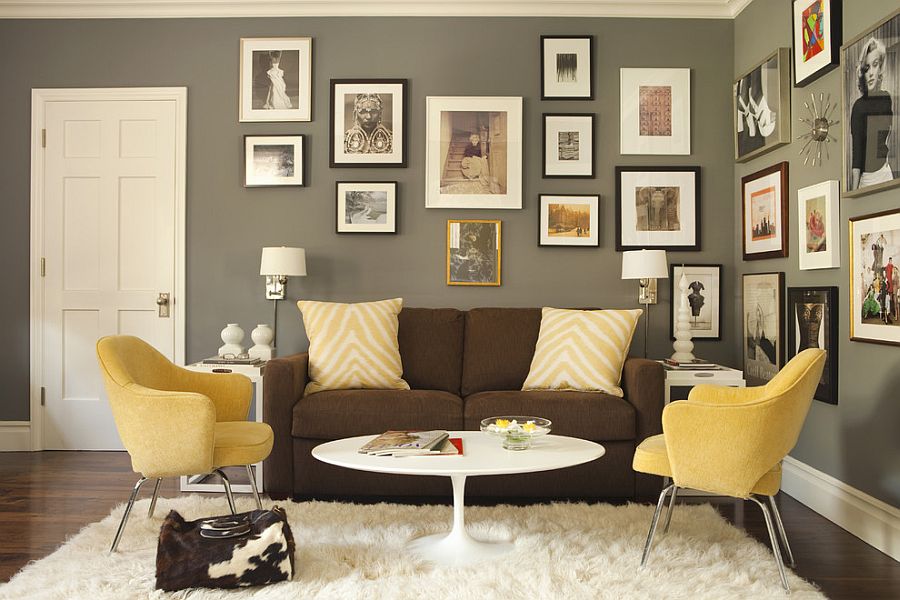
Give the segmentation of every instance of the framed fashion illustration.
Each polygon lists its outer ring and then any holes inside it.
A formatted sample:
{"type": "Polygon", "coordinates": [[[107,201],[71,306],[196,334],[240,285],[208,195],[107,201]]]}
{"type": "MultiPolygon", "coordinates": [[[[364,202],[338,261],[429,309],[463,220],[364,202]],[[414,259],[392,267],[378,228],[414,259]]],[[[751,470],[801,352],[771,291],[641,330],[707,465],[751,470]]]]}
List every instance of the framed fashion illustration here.
{"type": "Polygon", "coordinates": [[[447,258],[446,267],[447,285],[474,286],[501,286],[501,220],[447,220],[447,258]]]}
{"type": "Polygon", "coordinates": [[[840,193],[840,182],[833,180],[798,189],[798,242],[799,270],[839,268],[841,260],[840,217],[839,199],[840,193]]]}
{"type": "Polygon", "coordinates": [[[336,233],[384,233],[393,234],[397,232],[397,182],[340,182],[336,183],[336,233]]]}
{"type": "Polygon", "coordinates": [[[853,197],[894,187],[900,184],[900,8],[886,18],[845,44],[841,50],[842,80],[843,175],[845,197],[853,197]]]}
{"type": "Polygon", "coordinates": [[[850,276],[850,339],[856,341],[900,345],[900,271],[897,266],[900,261],[900,209],[851,218],[849,224],[850,276]]]}
{"type": "Polygon", "coordinates": [[[690,155],[691,151],[691,121],[690,68],[621,68],[620,73],[620,154],[690,155]]]}
{"type": "Polygon", "coordinates": [[[615,168],[616,186],[616,250],[647,249],[661,249],[676,251],[700,250],[700,167],[642,167],[620,166],[615,168]]]}
{"type": "Polygon", "coordinates": [[[681,304],[681,294],[680,285],[682,274],[686,277],[687,286],[685,296],[690,313],[690,331],[693,339],[721,340],[722,307],[721,264],[677,264],[673,262],[669,267],[670,272],[669,283],[672,309],[669,329],[670,337],[674,342],[674,327],[681,304]]]}
{"type": "Polygon", "coordinates": [[[838,404],[838,352],[839,348],[838,327],[839,318],[838,305],[838,288],[834,286],[827,287],[789,287],[787,293],[787,361],[807,348],[820,348],[826,351],[826,360],[823,372],[814,395],[815,399],[831,404],[838,404]]]}
{"type": "Polygon", "coordinates": [[[742,278],[742,295],[743,303],[742,316],[744,356],[743,371],[748,384],[759,385],[772,379],[783,366],[784,348],[783,334],[785,281],[783,272],[771,273],[744,274],[742,278]]]}
{"type": "Polygon", "coordinates": [[[790,77],[790,48],[780,48],[735,81],[733,85],[733,104],[735,152],[735,161],[743,162],[791,142],[790,105],[791,82],[790,77]]]}
{"type": "Polygon", "coordinates": [[[792,42],[794,87],[804,87],[838,66],[840,58],[839,53],[842,36],[842,0],[792,0],[793,27],[792,42]]]}
{"type": "Polygon", "coordinates": [[[594,178],[594,129],[595,117],[594,113],[582,114],[545,114],[543,116],[543,126],[542,131],[543,145],[542,174],[543,178],[594,178]]]}
{"type": "Polygon", "coordinates": [[[539,195],[539,225],[538,246],[578,246],[599,247],[599,196],[593,195],[539,195]]]}
{"type": "Polygon", "coordinates": [[[311,120],[311,95],[312,39],[308,37],[291,38],[240,38],[240,59],[239,122],[282,122],[311,120]]]}
{"type": "Polygon", "coordinates": [[[541,35],[541,100],[594,100],[593,35],[541,35]]]}
{"type": "Polygon", "coordinates": [[[743,177],[742,181],[742,231],[743,261],[783,257],[788,257],[788,216],[787,195],[789,190],[788,183],[788,162],[782,162],[743,177]]]}
{"type": "Polygon", "coordinates": [[[304,186],[304,135],[244,135],[244,187],[304,186]]]}
{"type": "Polygon", "coordinates": [[[330,141],[330,167],[406,167],[407,79],[331,79],[330,141]]]}

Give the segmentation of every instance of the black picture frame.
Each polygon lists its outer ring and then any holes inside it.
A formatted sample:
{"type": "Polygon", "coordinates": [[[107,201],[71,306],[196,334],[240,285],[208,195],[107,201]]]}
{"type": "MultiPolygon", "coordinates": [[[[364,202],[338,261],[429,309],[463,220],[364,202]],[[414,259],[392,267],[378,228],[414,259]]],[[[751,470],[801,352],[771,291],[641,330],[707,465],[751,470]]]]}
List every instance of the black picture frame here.
{"type": "Polygon", "coordinates": [[[541,100],[546,101],[560,100],[567,101],[575,101],[582,100],[593,101],[595,97],[594,40],[594,35],[540,35],[541,55],[541,100]],[[585,95],[554,95],[548,91],[547,78],[549,75],[545,66],[547,46],[547,42],[559,40],[577,40],[586,41],[588,45],[588,64],[586,70],[589,74],[589,93],[585,95]]]}
{"type": "Polygon", "coordinates": [[[668,251],[699,251],[701,247],[701,166],[673,166],[659,167],[637,166],[615,166],[615,172],[616,200],[615,207],[616,251],[621,251],[639,249],[660,249],[668,251]],[[694,199],[694,210],[691,216],[694,221],[694,237],[686,243],[678,244],[640,243],[623,243],[623,226],[624,211],[623,204],[623,176],[627,173],[693,173],[694,199]]]}
{"type": "Polygon", "coordinates": [[[798,8],[801,15],[804,8],[822,0],[792,0],[792,68],[795,88],[804,87],[818,79],[835,68],[840,64],[840,50],[842,42],[843,25],[842,20],[842,0],[824,0],[827,4],[827,14],[824,20],[826,32],[825,39],[829,43],[825,44],[830,60],[803,77],[798,66],[802,47],[798,50],[797,43],[798,39],[802,40],[803,32],[802,23],[798,18],[798,8]]]}
{"type": "Polygon", "coordinates": [[[587,194],[539,194],[538,232],[538,247],[577,247],[596,248],[600,246],[600,230],[602,226],[600,219],[600,196],[587,194]],[[575,243],[566,238],[561,238],[557,241],[552,240],[549,236],[545,236],[545,213],[546,217],[546,226],[549,227],[549,201],[555,198],[559,198],[561,203],[568,201],[572,204],[582,204],[590,207],[588,215],[588,235],[584,237],[576,236],[575,243]]]}
{"type": "Polygon", "coordinates": [[[542,178],[547,179],[593,179],[595,175],[596,153],[596,117],[595,113],[543,113],[542,118],[542,178]],[[549,149],[547,145],[548,141],[547,137],[548,119],[554,118],[570,118],[578,120],[585,119],[589,120],[590,143],[589,147],[590,149],[589,170],[583,173],[573,174],[548,173],[547,157],[549,149]]]}
{"type": "Polygon", "coordinates": [[[672,305],[672,310],[670,314],[669,330],[670,340],[675,341],[674,333],[675,321],[679,307],[676,303],[676,291],[678,284],[676,280],[676,268],[689,269],[693,268],[716,269],[717,281],[717,294],[716,298],[717,308],[715,312],[717,313],[717,329],[718,335],[712,336],[705,336],[696,334],[692,330],[692,339],[707,341],[720,341],[722,338],[722,325],[723,321],[722,310],[723,305],[722,278],[723,265],[719,263],[713,264],[677,263],[673,262],[669,264],[669,284],[670,298],[672,305]]]}
{"type": "MultiPolygon", "coordinates": [[[[330,79],[329,142],[329,167],[334,168],[405,168],[407,164],[408,132],[408,79],[330,79]],[[398,93],[393,94],[391,105],[392,109],[390,134],[392,150],[396,147],[399,136],[400,151],[361,153],[370,159],[349,160],[356,154],[344,153],[344,137],[347,131],[341,124],[340,140],[337,139],[336,122],[337,118],[344,120],[346,110],[344,106],[337,106],[338,95],[341,87],[365,89],[365,86],[379,87],[392,86],[399,86],[398,93]],[[400,119],[401,133],[397,137],[395,133],[396,127],[394,123],[398,115],[400,119]],[[394,101],[399,96],[401,105],[398,111],[394,106],[394,101]]],[[[380,121],[376,127],[382,126],[380,121]]]]}
{"type": "Polygon", "coordinates": [[[807,347],[820,347],[827,352],[824,370],[814,396],[817,400],[834,405],[838,404],[838,355],[839,339],[838,335],[839,319],[839,288],[835,286],[823,287],[790,287],[787,291],[787,361],[807,347]],[[822,314],[817,317],[815,309],[804,311],[805,328],[798,326],[798,308],[803,304],[822,305],[822,314]],[[814,331],[819,331],[817,337],[823,339],[814,341],[806,339],[814,331]]]}
{"type": "Polygon", "coordinates": [[[745,379],[752,385],[764,384],[772,379],[784,365],[785,272],[767,272],[765,273],[747,273],[742,275],[742,286],[741,293],[742,303],[741,314],[742,324],[743,370],[745,379]],[[748,312],[748,280],[761,278],[774,287],[776,298],[772,299],[774,304],[770,307],[761,308],[760,312],[771,309],[775,314],[771,323],[775,328],[774,345],[772,340],[771,330],[766,332],[764,327],[754,328],[752,339],[749,330],[751,319],[748,312]],[[754,354],[759,347],[765,356],[765,360],[750,359],[751,348],[754,354]]]}
{"type": "Polygon", "coordinates": [[[308,153],[306,143],[306,136],[302,134],[275,134],[271,135],[245,134],[242,138],[242,158],[241,179],[243,187],[248,188],[283,187],[304,187],[308,186],[306,164],[306,157],[308,153]],[[270,176],[267,181],[265,176],[256,174],[248,165],[252,161],[247,148],[257,142],[268,141],[269,145],[276,144],[276,140],[282,140],[286,143],[280,145],[291,145],[294,149],[293,158],[293,168],[298,172],[288,177],[270,176]],[[299,160],[296,158],[299,152],[299,160]]]}
{"type": "MultiPolygon", "coordinates": [[[[335,232],[340,235],[377,234],[396,235],[398,230],[398,214],[399,202],[397,181],[335,181],[335,232]],[[364,226],[342,223],[341,196],[342,186],[353,187],[362,189],[367,188],[383,188],[388,194],[385,207],[386,221],[384,227],[372,226],[364,226]]],[[[346,217],[346,206],[343,215],[346,217]]]]}

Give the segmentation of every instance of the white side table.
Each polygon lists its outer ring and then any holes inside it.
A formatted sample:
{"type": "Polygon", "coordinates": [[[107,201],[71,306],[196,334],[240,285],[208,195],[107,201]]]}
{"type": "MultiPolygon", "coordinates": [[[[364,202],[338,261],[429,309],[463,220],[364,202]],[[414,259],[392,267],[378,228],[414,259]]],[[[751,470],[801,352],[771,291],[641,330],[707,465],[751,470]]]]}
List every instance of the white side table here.
{"type": "MultiPolygon", "coordinates": [[[[199,362],[184,366],[185,368],[194,371],[212,373],[237,373],[247,376],[253,384],[254,394],[250,409],[249,420],[259,422],[263,422],[263,379],[265,368],[265,362],[255,366],[241,365],[206,364],[199,362]]],[[[211,484],[204,481],[209,475],[184,476],[180,478],[180,491],[219,492],[223,491],[220,483],[211,484]]],[[[264,492],[264,483],[263,462],[253,465],[257,487],[260,494],[264,492]]],[[[231,486],[234,492],[243,493],[252,493],[251,488],[249,484],[238,483],[231,486]]]]}

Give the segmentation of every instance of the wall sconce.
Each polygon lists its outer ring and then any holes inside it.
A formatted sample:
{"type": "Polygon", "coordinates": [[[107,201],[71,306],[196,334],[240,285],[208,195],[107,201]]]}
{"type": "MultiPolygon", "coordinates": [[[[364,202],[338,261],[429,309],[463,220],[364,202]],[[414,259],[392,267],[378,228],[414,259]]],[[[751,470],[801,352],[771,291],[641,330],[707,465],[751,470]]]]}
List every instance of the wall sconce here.
{"type": "Polygon", "coordinates": [[[305,249],[288,247],[262,247],[260,274],[266,277],[266,285],[265,292],[267,300],[273,300],[273,348],[277,339],[277,312],[278,300],[284,300],[286,293],[286,286],[288,277],[301,276],[307,276],[305,254],[305,249]]]}
{"type": "Polygon", "coordinates": [[[638,250],[623,252],[622,259],[622,279],[638,279],[640,287],[638,301],[645,306],[644,357],[647,358],[647,336],[649,328],[649,306],[657,303],[657,278],[668,278],[668,268],[665,250],[638,250]]]}

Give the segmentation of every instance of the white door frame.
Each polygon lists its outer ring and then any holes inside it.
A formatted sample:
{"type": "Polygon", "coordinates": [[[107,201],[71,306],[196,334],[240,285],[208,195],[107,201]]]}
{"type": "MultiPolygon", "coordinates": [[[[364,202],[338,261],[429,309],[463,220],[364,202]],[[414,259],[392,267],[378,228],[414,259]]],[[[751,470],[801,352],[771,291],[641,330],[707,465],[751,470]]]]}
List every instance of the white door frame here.
{"type": "Polygon", "coordinates": [[[175,279],[174,296],[171,301],[177,308],[174,312],[175,342],[175,363],[184,365],[185,331],[185,223],[187,87],[166,87],[162,88],[128,88],[32,89],[31,152],[31,191],[30,196],[31,218],[30,251],[30,404],[31,450],[44,449],[43,413],[41,398],[43,363],[43,307],[44,303],[41,268],[44,244],[43,231],[44,209],[44,165],[43,136],[46,104],[52,102],[81,101],[174,101],[176,105],[175,226],[175,279]]]}

